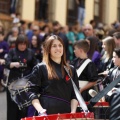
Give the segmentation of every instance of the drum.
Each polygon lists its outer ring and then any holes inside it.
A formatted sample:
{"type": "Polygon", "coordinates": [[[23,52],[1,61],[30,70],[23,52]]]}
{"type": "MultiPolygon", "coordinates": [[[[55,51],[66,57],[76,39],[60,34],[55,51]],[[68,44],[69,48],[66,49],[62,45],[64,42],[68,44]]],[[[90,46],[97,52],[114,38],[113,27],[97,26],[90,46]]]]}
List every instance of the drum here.
{"type": "Polygon", "coordinates": [[[35,116],[27,118],[23,118],[20,120],[94,120],[94,114],[92,112],[86,113],[82,112],[80,113],[72,113],[60,114],[56,114],[45,116],[35,116]]]}
{"type": "Polygon", "coordinates": [[[31,88],[32,90],[31,86],[35,86],[36,85],[32,85],[30,81],[27,80],[29,79],[22,77],[24,78],[19,78],[11,83],[12,84],[8,85],[8,89],[11,95],[12,100],[17,104],[20,110],[24,108],[29,106],[30,104],[31,106],[31,101],[29,99],[29,92],[31,88]]]}

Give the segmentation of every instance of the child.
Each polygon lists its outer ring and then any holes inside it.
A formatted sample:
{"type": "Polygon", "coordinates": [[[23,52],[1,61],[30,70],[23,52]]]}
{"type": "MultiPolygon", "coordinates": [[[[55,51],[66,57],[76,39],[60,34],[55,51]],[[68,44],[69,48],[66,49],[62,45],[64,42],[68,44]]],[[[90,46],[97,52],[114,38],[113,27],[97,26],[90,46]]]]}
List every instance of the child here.
{"type": "Polygon", "coordinates": [[[89,94],[88,93],[89,89],[95,85],[96,83],[97,77],[98,75],[97,70],[94,63],[89,59],[88,58],[87,53],[89,50],[90,46],[87,40],[80,40],[82,41],[77,41],[74,45],[74,51],[75,55],[77,58],[73,60],[71,64],[74,65],[74,66],[76,69],[79,79],[79,83],[80,91],[85,101],[89,101],[91,98],[89,94]]]}
{"type": "MultiPolygon", "coordinates": [[[[112,120],[119,120],[120,118],[120,81],[115,87],[111,88],[111,89],[107,94],[106,96],[105,94],[105,99],[108,103],[109,102],[110,107],[109,112],[109,119],[112,120]]],[[[115,67],[110,69],[108,73],[108,77],[105,77],[107,78],[103,81],[106,83],[103,83],[109,86],[110,83],[116,80],[117,77],[120,77],[120,48],[115,48],[113,52],[113,56],[112,60],[115,66],[115,67]]]]}

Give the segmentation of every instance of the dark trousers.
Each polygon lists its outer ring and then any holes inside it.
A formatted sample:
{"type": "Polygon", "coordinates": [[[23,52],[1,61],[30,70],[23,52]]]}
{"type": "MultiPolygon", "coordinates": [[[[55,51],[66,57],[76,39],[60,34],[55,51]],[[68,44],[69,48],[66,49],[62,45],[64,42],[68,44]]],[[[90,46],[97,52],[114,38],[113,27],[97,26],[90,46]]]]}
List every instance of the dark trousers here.
{"type": "Polygon", "coordinates": [[[70,104],[64,101],[57,99],[56,99],[49,97],[40,97],[40,102],[43,108],[47,110],[47,114],[51,114],[66,113],[70,113],[71,111],[70,104]]]}
{"type": "Polygon", "coordinates": [[[26,109],[22,110],[19,110],[18,106],[17,105],[14,101],[12,101],[9,91],[7,89],[7,120],[21,120],[19,119],[23,118],[27,116],[27,110],[26,109]]]}
{"type": "Polygon", "coordinates": [[[112,120],[120,120],[120,89],[117,90],[117,91],[112,94],[109,100],[110,108],[110,115],[109,119],[112,120]]]}

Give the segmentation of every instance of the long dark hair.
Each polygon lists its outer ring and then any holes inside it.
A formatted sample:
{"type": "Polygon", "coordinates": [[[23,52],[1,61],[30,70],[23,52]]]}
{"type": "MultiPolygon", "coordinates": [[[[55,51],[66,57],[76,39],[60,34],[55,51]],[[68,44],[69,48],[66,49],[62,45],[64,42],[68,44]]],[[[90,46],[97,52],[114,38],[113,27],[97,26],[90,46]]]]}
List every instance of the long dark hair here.
{"type": "MultiPolygon", "coordinates": [[[[41,41],[39,35],[34,35],[31,37],[35,36],[36,37],[37,45],[37,49],[40,49],[41,45],[41,41]]],[[[31,42],[30,48],[34,48],[34,47],[31,42]]]]}
{"type": "Polygon", "coordinates": [[[88,52],[88,58],[92,59],[92,57],[95,51],[98,51],[99,53],[98,44],[99,40],[95,37],[93,35],[92,37],[88,37],[87,40],[89,40],[90,44],[90,48],[88,52]]]}
{"type": "Polygon", "coordinates": [[[60,41],[63,46],[63,54],[61,60],[61,67],[63,77],[65,74],[64,70],[64,66],[66,66],[70,71],[70,73],[72,76],[71,72],[72,73],[69,66],[68,65],[66,61],[66,57],[64,44],[62,39],[59,37],[55,35],[54,35],[47,37],[47,38],[44,43],[43,48],[43,62],[47,63],[46,64],[46,65],[48,72],[48,77],[49,79],[53,79],[54,78],[59,79],[57,75],[54,67],[52,66],[50,58],[50,51],[53,41],[58,40],[60,41]]]}

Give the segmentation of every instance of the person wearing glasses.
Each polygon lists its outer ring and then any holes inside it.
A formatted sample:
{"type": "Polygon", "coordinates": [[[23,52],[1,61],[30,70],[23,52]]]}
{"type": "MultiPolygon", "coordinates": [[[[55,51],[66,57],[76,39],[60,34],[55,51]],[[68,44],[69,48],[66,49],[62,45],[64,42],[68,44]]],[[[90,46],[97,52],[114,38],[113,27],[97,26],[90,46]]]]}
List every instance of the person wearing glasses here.
{"type": "Polygon", "coordinates": [[[38,91],[33,91],[31,93],[30,98],[32,102],[32,104],[35,108],[37,111],[39,116],[47,115],[51,114],[66,113],[75,113],[78,105],[78,102],[75,95],[71,80],[70,79],[67,73],[64,68],[64,66],[66,66],[77,87],[79,86],[78,84],[78,80],[77,75],[75,69],[71,66],[67,64],[65,54],[65,49],[63,41],[61,38],[55,35],[54,35],[47,37],[43,46],[43,62],[40,63],[34,67],[32,72],[29,77],[29,81],[30,81],[38,86],[38,91]],[[39,99],[37,96],[37,94],[39,91],[40,95],[41,94],[39,99]]]}

